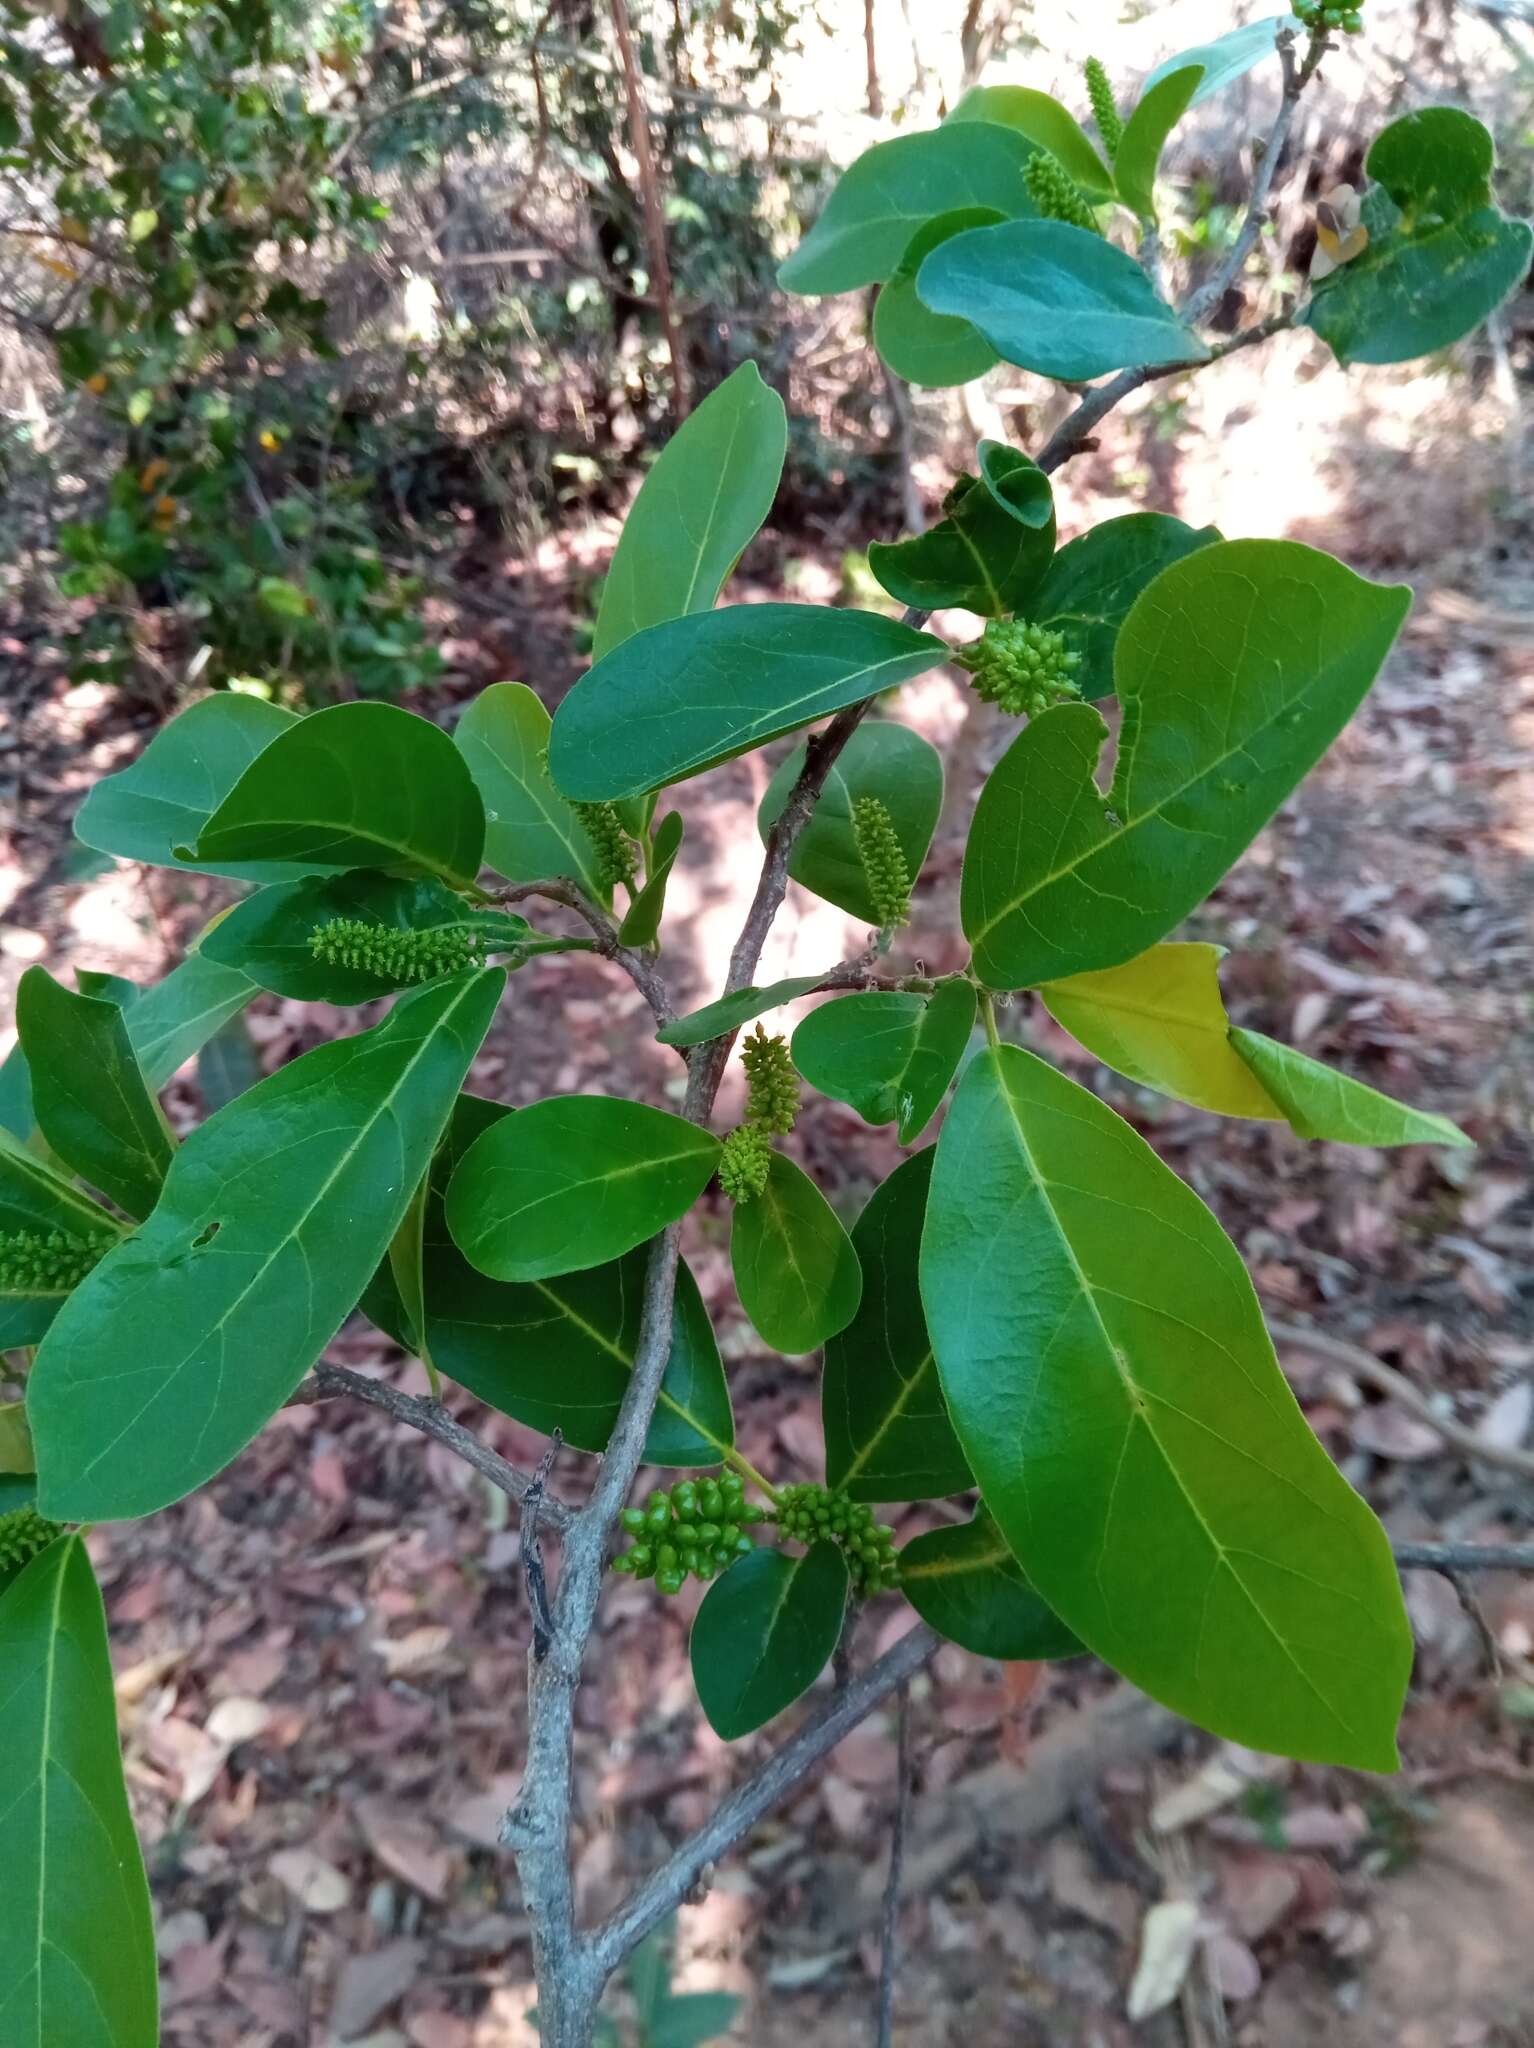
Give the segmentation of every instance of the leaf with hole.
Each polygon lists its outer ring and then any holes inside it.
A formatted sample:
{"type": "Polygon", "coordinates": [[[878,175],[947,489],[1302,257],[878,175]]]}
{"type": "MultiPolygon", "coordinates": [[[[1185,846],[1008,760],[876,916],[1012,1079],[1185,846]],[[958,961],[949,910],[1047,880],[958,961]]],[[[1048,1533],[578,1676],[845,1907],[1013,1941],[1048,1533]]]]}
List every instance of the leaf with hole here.
{"type": "Polygon", "coordinates": [[[1043,1661],[1079,1655],[1084,1647],[1032,1587],[983,1504],[969,1523],[938,1528],[913,1538],[899,1553],[901,1589],[922,1619],[943,1636],[978,1656],[1005,1661],[1043,1661]]]}
{"type": "Polygon", "coordinates": [[[973,1031],[976,1006],[975,987],[961,976],[941,982],[930,995],[875,991],[849,994],[814,1011],[795,1029],[791,1055],[802,1076],[821,1092],[849,1104],[870,1124],[898,1123],[899,1143],[912,1144],[931,1119],[958,1067],[973,1031]]]}
{"type": "Polygon", "coordinates": [[[971,87],[946,117],[947,122],[986,121],[1012,128],[1055,157],[1075,183],[1092,200],[1108,200],[1115,195],[1114,175],[1077,121],[1061,103],[1044,92],[1011,84],[971,87]]]}
{"type": "Polygon", "coordinates": [[[520,882],[568,876],[604,907],[612,902],[612,885],[603,879],[595,848],[570,803],[556,789],[546,766],[552,720],[535,693],[523,684],[508,682],[488,686],[471,702],[453,733],[480,793],[486,812],[485,862],[509,881],[520,882]]]}
{"type": "Polygon", "coordinates": [[[1143,220],[1156,220],[1154,189],[1159,163],[1168,138],[1192,102],[1204,76],[1203,67],[1195,62],[1167,74],[1145,88],[1126,123],[1113,161],[1119,197],[1143,220]]]}
{"type": "Polygon", "coordinates": [[[931,312],[916,295],[915,278],[925,257],[942,242],[971,228],[996,224],[1008,217],[996,208],[972,207],[950,210],[925,223],[913,237],[891,277],[879,290],[873,317],[873,336],[878,352],[895,375],[924,388],[948,388],[983,376],[1000,358],[969,321],[931,312]]]}
{"type": "Polygon", "coordinates": [[[1027,611],[1054,552],[1056,532],[1052,493],[1047,477],[1022,453],[994,442],[980,442],[980,475],[962,477],[945,500],[945,518],[926,532],[896,543],[870,543],[869,568],[882,585],[902,602],[928,609],[962,606],[989,618],[1027,611]]]}
{"type": "Polygon", "coordinates": [[[832,1543],[817,1543],[800,1557],[765,1547],[742,1557],[710,1586],[693,1622],[690,1655],[698,1698],[715,1733],[728,1742],[739,1739],[773,1719],[810,1688],[834,1652],[841,1633],[848,1594],[848,1571],[840,1552],[832,1543]]]}
{"type": "MultiPolygon", "coordinates": [[[[944,786],[941,757],[929,742],[908,728],[890,721],[866,719],[855,731],[828,773],[820,800],[789,854],[789,875],[802,886],[872,928],[880,921],[853,829],[853,803],[861,797],[876,797],[889,813],[912,883],[921,871],[941,812],[944,786]]],[[[758,829],[764,845],[803,768],[805,756],[802,746],[786,757],[769,784],[758,811],[758,829]]]]}
{"type": "Polygon", "coordinates": [[[652,946],[657,942],[671,873],[683,842],[684,822],[680,812],[671,812],[661,821],[654,834],[646,879],[619,927],[619,940],[625,945],[636,947],[652,946]]]}
{"type": "Polygon", "coordinates": [[[862,1287],[861,1269],[846,1231],[815,1183],[784,1154],[773,1152],[767,1184],[760,1194],[735,1206],[731,1234],[731,1260],[738,1296],[754,1328],[770,1348],[792,1356],[811,1352],[851,1322],[857,1311],[862,1287]]]}
{"type": "Polygon", "coordinates": [[[1025,616],[1046,629],[1064,633],[1067,647],[1082,658],[1075,679],[1085,700],[1108,698],[1114,691],[1114,655],[1121,626],[1140,593],[1166,566],[1222,538],[1214,526],[1196,529],[1164,513],[1130,514],[1098,524],[1054,553],[1040,583],[1027,600],[1025,616]]]}

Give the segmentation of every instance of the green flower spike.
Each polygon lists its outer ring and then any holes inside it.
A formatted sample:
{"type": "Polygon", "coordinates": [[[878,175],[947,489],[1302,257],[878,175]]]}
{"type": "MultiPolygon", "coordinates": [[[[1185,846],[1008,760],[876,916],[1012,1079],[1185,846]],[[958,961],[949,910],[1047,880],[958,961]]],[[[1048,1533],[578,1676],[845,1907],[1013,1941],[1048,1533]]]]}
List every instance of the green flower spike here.
{"type": "Polygon", "coordinates": [[[62,1526],[44,1519],[29,1505],[0,1516],[0,1573],[7,1574],[20,1570],[62,1533],[62,1526]]]}
{"type": "Polygon", "coordinates": [[[60,1232],[17,1231],[0,1232],[0,1295],[46,1295],[67,1293],[80,1283],[109,1248],[107,1242],[75,1239],[60,1232]]]}
{"type": "Polygon", "coordinates": [[[319,926],[309,937],[310,952],[322,963],[372,973],[402,986],[423,982],[482,964],[483,952],[479,939],[469,925],[453,924],[409,930],[352,918],[335,918],[319,926]]]}
{"type": "Polygon", "coordinates": [[[1013,716],[1036,716],[1056,703],[1078,699],[1081,689],[1074,676],[1082,657],[1068,649],[1064,633],[1021,620],[989,621],[981,638],[955,655],[955,664],[971,672],[977,694],[1013,716]]]}
{"type": "Polygon", "coordinates": [[[605,885],[612,887],[632,882],[637,869],[637,859],[634,846],[624,829],[616,808],[610,802],[577,802],[572,807],[596,850],[599,876],[605,885]]]}
{"type": "Polygon", "coordinates": [[[899,1583],[893,1528],[875,1522],[872,1508],[811,1481],[781,1489],[776,1517],[781,1534],[808,1545],[821,1540],[833,1541],[842,1551],[849,1568],[855,1593],[865,1598],[899,1583]]]}
{"type": "Polygon", "coordinates": [[[866,796],[855,799],[851,808],[854,838],[868,882],[880,930],[888,930],[907,921],[911,883],[906,861],[889,811],[879,798],[866,796]]]}
{"type": "Polygon", "coordinates": [[[1094,121],[1110,162],[1115,158],[1124,130],[1105,67],[1097,57],[1087,59],[1085,67],[1085,79],[1094,121]]]}
{"type": "Polygon", "coordinates": [[[767,1183],[772,1153],[771,1136],[757,1125],[748,1122],[728,1134],[724,1139],[718,1175],[721,1187],[731,1200],[738,1203],[752,1200],[762,1193],[767,1183]]]}
{"type": "Polygon", "coordinates": [[[1095,234],[1101,233],[1097,219],[1083,194],[1058,160],[1046,152],[1039,151],[1029,158],[1024,169],[1024,182],[1041,216],[1070,224],[1095,234]]]}
{"type": "Polygon", "coordinates": [[[784,1036],[767,1034],[759,1024],[742,1045],[741,1058],[749,1083],[747,1121],[770,1133],[786,1135],[793,1130],[799,1107],[799,1083],[784,1036]]]}

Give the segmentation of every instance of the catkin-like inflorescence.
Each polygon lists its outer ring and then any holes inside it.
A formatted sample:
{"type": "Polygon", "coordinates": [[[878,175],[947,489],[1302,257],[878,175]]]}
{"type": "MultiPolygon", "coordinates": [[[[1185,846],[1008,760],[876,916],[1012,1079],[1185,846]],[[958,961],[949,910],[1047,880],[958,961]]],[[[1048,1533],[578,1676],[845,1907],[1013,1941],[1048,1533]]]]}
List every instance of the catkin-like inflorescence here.
{"type": "Polygon", "coordinates": [[[892,1528],[875,1522],[872,1509],[818,1483],[804,1482],[780,1490],[775,1516],[782,1535],[807,1544],[825,1540],[836,1543],[846,1558],[855,1592],[864,1598],[898,1583],[899,1573],[892,1528]]]}
{"type": "Polygon", "coordinates": [[[977,695],[1014,716],[1035,716],[1057,703],[1078,699],[1081,687],[1075,676],[1082,658],[1068,648],[1064,633],[1022,620],[994,620],[988,623],[981,638],[955,655],[955,664],[970,671],[977,695]]]}
{"type": "Polygon", "coordinates": [[[28,1505],[0,1515],[0,1571],[14,1571],[26,1565],[62,1533],[62,1526],[45,1519],[28,1505]]]}
{"type": "Polygon", "coordinates": [[[1024,172],[1024,182],[1041,216],[1070,224],[1095,234],[1101,233],[1097,219],[1081,190],[1056,158],[1041,149],[1028,159],[1024,172]]]}
{"type": "Polygon", "coordinates": [[[1362,31],[1362,21],[1358,6],[1347,0],[1342,4],[1336,4],[1336,0],[1294,0],[1293,12],[1314,36],[1330,32],[1356,34],[1362,31]]]}
{"type": "Polygon", "coordinates": [[[780,1035],[767,1034],[759,1023],[743,1043],[740,1057],[748,1079],[747,1122],[770,1134],[785,1135],[792,1131],[798,1113],[800,1097],[798,1077],[794,1069],[786,1040],[780,1035]]]}
{"type": "Polygon", "coordinates": [[[1123,123],[1119,115],[1105,67],[1097,57],[1090,57],[1085,63],[1085,79],[1094,121],[1110,162],[1115,158],[1123,133],[1123,123]]]}
{"type": "Polygon", "coordinates": [[[308,940],[311,952],[323,964],[367,972],[401,985],[418,983],[483,964],[483,947],[472,928],[460,923],[410,930],[353,918],[334,918],[317,927],[308,940]]]}
{"type": "Polygon", "coordinates": [[[767,1183],[772,1153],[771,1137],[767,1131],[749,1121],[728,1134],[723,1142],[718,1176],[721,1188],[736,1203],[751,1201],[761,1194],[767,1183]]]}
{"type": "Polygon", "coordinates": [[[30,1295],[67,1293],[83,1280],[108,1249],[107,1242],[73,1238],[60,1231],[45,1232],[24,1230],[0,1232],[0,1294],[30,1295]]]}
{"type": "Polygon", "coordinates": [[[868,884],[879,928],[886,931],[907,921],[911,883],[905,856],[888,809],[878,797],[864,796],[852,800],[852,822],[854,838],[868,884]]]}
{"type": "Polygon", "coordinates": [[[605,885],[612,887],[631,882],[638,868],[635,847],[625,830],[616,808],[609,802],[578,802],[572,806],[596,852],[599,875],[605,885]]]}

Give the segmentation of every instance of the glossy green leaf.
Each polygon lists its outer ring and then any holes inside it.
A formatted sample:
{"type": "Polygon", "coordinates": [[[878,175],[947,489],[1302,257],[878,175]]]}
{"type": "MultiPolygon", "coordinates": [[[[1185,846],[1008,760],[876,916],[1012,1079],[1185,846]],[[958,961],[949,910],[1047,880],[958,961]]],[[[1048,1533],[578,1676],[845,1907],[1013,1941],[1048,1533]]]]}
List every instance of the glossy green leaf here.
{"type": "Polygon", "coordinates": [[[3,1673],[5,1741],[0,1747],[0,1866],[6,1873],[7,1909],[0,1919],[0,2039],[21,2048],[155,2048],[158,2041],[156,1949],[149,1891],[125,1791],[103,1605],[82,1537],[68,1534],[35,1557],[0,1596],[0,1669],[3,1673]]]}
{"type": "Polygon", "coordinates": [[[1136,260],[1095,233],[1055,220],[1010,220],[999,226],[971,230],[942,244],[925,259],[916,279],[919,297],[932,311],[970,319],[1006,362],[1065,381],[1084,381],[1123,367],[1202,362],[1210,350],[1158,295],[1136,260]]]}
{"type": "Polygon", "coordinates": [[[1509,219],[1492,200],[1493,140],[1483,125],[1456,107],[1431,107],[1406,115],[1383,130],[1370,149],[1365,168],[1375,183],[1365,198],[1362,217],[1370,239],[1363,253],[1316,284],[1304,318],[1342,362],[1389,363],[1417,358],[1469,334],[1517,287],[1528,271],[1534,238],[1528,223],[1509,219]]]}
{"type": "Polygon", "coordinates": [[[1195,62],[1169,73],[1146,87],[1127,121],[1114,158],[1114,170],[1119,196],[1143,221],[1156,219],[1154,189],[1159,163],[1168,138],[1192,102],[1204,76],[1203,67],[1195,62]]]}
{"type": "Polygon", "coordinates": [[[982,1505],[970,1523],[938,1528],[913,1538],[900,1552],[901,1587],[914,1609],[941,1635],[979,1656],[1006,1661],[1043,1661],[1079,1655],[1085,1647],[1040,1598],[1015,1560],[994,1521],[982,1505]]]}
{"type": "Polygon", "coordinates": [[[1018,988],[1120,963],[1148,949],[1200,902],[1342,729],[1375,676],[1409,608],[1409,589],[1370,584],[1324,554],[1287,541],[1213,543],[1169,566],[1140,594],[1119,635],[1114,678],[1124,717],[1111,789],[1105,799],[1092,779],[1107,728],[1096,711],[1080,703],[1055,707],[1030,723],[1000,761],[977,803],[965,859],[960,912],[981,981],[998,988],[1018,988]]]}
{"type": "Polygon", "coordinates": [[[712,607],[741,553],[766,519],[778,486],[786,450],[786,416],[781,397],[762,381],[756,362],[744,362],[693,411],[667,443],[643,483],[628,514],[604,584],[593,639],[593,657],[598,660],[643,628],[712,607]]]}
{"type": "Polygon", "coordinates": [[[687,777],[936,667],[949,656],[946,643],[876,613],[797,605],[767,604],[729,607],[658,625],[633,636],[595,666],[563,699],[553,723],[549,769],[560,789],[579,801],[629,798],[687,777]]]}
{"type": "Polygon", "coordinates": [[[688,1048],[734,1032],[760,1015],[790,1003],[817,988],[824,977],[813,975],[782,980],[765,986],[751,986],[721,998],[686,1015],[657,1031],[657,1042],[675,1048],[688,1048]]]}
{"type": "Polygon", "coordinates": [[[1395,1767],[1394,1730],[1412,1661],[1412,1641],[1385,1532],[1317,1444],[1282,1376],[1241,1258],[1202,1203],[1131,1129],[1093,1097],[1020,1048],[999,1046],[972,1061],[945,1124],[931,1186],[921,1260],[921,1288],[949,1412],[989,1509],[1039,1595],[1089,1647],[1147,1691],[1201,1725],[1251,1747],[1371,1770],[1395,1767]]]}
{"type": "Polygon", "coordinates": [[[1303,33],[1302,24],[1293,15],[1281,15],[1247,23],[1210,42],[1185,50],[1157,66],[1146,78],[1143,90],[1146,94],[1175,73],[1196,65],[1203,72],[1189,106],[1200,104],[1277,54],[1277,33],[1284,28],[1303,33]]]}
{"type": "Polygon", "coordinates": [[[589,1094],[545,1098],[485,1131],[469,1149],[447,1189],[446,1216],[453,1237],[472,1265],[497,1280],[526,1282],[570,1273],[609,1262],[657,1234],[689,1209],[718,1168],[719,1140],[679,1116],[636,1102],[589,1094]]]}
{"type": "MultiPolygon", "coordinates": [[[[876,796],[888,811],[913,882],[925,860],[943,805],[942,757],[924,738],[905,727],[886,720],[864,719],[832,766],[815,809],[790,851],[789,874],[797,883],[871,927],[879,921],[853,831],[851,806],[858,797],[876,796]]],[[[791,753],[773,776],[758,811],[758,829],[764,844],[805,764],[802,746],[791,753]]]]}
{"type": "Polygon", "coordinates": [[[874,1192],[853,1229],[851,1240],[862,1271],[862,1295],[855,1319],[826,1343],[822,1389],[827,1484],[865,1502],[921,1500],[963,1491],[975,1483],[946,1412],[918,1285],[919,1256],[935,1150],[928,1148],[903,1161],[874,1192]]]}
{"type": "Polygon", "coordinates": [[[962,477],[945,501],[945,518],[926,532],[896,543],[872,543],[868,551],[869,567],[881,584],[902,602],[930,609],[962,606],[990,618],[1027,610],[1054,553],[1056,532],[1052,493],[1047,477],[1020,451],[984,440],[980,445],[981,475],[962,477]]]}
{"type": "Polygon", "coordinates": [[[1114,176],[1080,125],[1062,104],[1044,92],[1011,84],[971,87],[947,116],[947,122],[986,121],[1012,128],[1054,156],[1089,199],[1104,200],[1114,197],[1114,176]]]}
{"type": "MultiPolygon", "coordinates": [[[[261,699],[235,693],[220,693],[195,702],[161,728],[140,757],[127,768],[96,783],[74,819],[76,836],[87,845],[118,857],[162,866],[187,867],[173,849],[194,842],[206,818],[218,807],[253,761],[274,739],[292,730],[299,722],[295,715],[261,699]]],[[[279,864],[235,860],[217,864],[216,871],[236,878],[283,879],[314,871],[314,862],[279,864]]]]}
{"type": "Polygon", "coordinates": [[[258,990],[247,975],[194,951],[162,980],[145,990],[126,1010],[129,1038],[150,1088],[159,1092],[229,1019],[244,1009],[258,990]]]}
{"type": "Polygon", "coordinates": [[[961,976],[941,982],[931,995],[879,992],[853,993],[818,1008],[796,1028],[792,1042],[792,1057],[802,1076],[821,1092],[849,1104],[870,1124],[898,1123],[899,1142],[910,1145],[930,1121],[958,1067],[973,1030],[976,1007],[975,987],[961,976]]]}
{"type": "Polygon", "coordinates": [[[1000,360],[995,352],[969,321],[932,313],[918,298],[914,282],[923,260],[940,243],[971,228],[996,224],[1009,216],[990,206],[953,209],[924,224],[915,234],[891,277],[880,289],[874,310],[873,335],[876,349],[893,372],[916,386],[945,389],[980,377],[1000,360]]]}
{"type": "Polygon", "coordinates": [[[646,880],[618,929],[622,944],[635,947],[652,946],[658,938],[670,876],[683,841],[684,821],[680,812],[670,812],[655,830],[646,880]]]}
{"type": "Polygon", "coordinates": [[[815,1183],[784,1154],[774,1151],[766,1187],[754,1199],[736,1204],[731,1231],[731,1262],[739,1299],[757,1333],[770,1348],[790,1356],[811,1352],[849,1324],[857,1312],[862,1289],[861,1267],[846,1231],[815,1183]]]}
{"type": "Polygon", "coordinates": [[[1054,553],[1040,584],[1027,600],[1026,615],[1034,623],[1065,634],[1068,647],[1082,657],[1076,676],[1084,700],[1110,697],[1114,689],[1113,659],[1120,630],[1138,594],[1169,564],[1222,538],[1215,527],[1194,528],[1164,513],[1138,513],[1102,522],[1054,553]]]}
{"type": "Polygon", "coordinates": [[[1264,1035],[1236,1027],[1230,1034],[1230,1045],[1300,1137],[1380,1147],[1420,1143],[1470,1147],[1474,1143],[1447,1117],[1413,1108],[1264,1035]]]}
{"type": "Polygon", "coordinates": [[[484,808],[463,756],[437,725],[397,706],[358,700],[313,713],[277,736],[243,773],[198,831],[189,859],[222,870],[230,860],[262,863],[270,877],[271,864],[296,862],[356,868],[408,868],[465,886],[475,881],[486,839],[484,808]]]}
{"type": "Polygon", "coordinates": [[[210,1118],[178,1150],[159,1203],[141,1229],[113,1249],[69,1299],[37,1355],[27,1401],[38,1454],[42,1511],[59,1520],[112,1519],[149,1513],[188,1492],[226,1464],[289,1395],[358,1299],[397,1228],[494,1011],[505,976],[490,969],[432,985],[402,1000],[376,1028],[305,1053],[210,1118]]]}
{"type": "Polygon", "coordinates": [[[528,881],[563,875],[577,881],[595,901],[611,903],[611,885],[603,880],[593,844],[568,801],[557,792],[546,765],[552,719],[532,690],[520,683],[506,682],[488,686],[468,705],[453,734],[480,792],[486,812],[485,862],[510,881],[528,881]]]}
{"type": "Polygon", "coordinates": [[[30,1066],[34,1109],[40,1130],[52,1150],[77,1173],[134,1217],[142,1218],[155,1204],[173,1155],[173,1139],[135,1059],[124,1014],[116,1004],[62,988],[40,967],[32,967],[22,976],[15,1005],[19,1035],[30,1066]]]}
{"type": "Polygon", "coordinates": [[[777,278],[783,290],[808,296],[837,293],[886,280],[892,274],[916,232],[934,216],[964,207],[991,207],[1009,218],[1037,213],[1022,173],[1037,146],[1015,131],[986,121],[966,121],[880,143],[865,151],[842,175],[809,233],[780,267],[777,278]]]}
{"type": "Polygon", "coordinates": [[[849,1574],[838,1547],[820,1542],[798,1557],[765,1547],[742,1557],[709,1587],[693,1624],[690,1659],[699,1700],[714,1731],[727,1742],[739,1739],[773,1719],[810,1688],[836,1649],[846,1608],[849,1574]]]}

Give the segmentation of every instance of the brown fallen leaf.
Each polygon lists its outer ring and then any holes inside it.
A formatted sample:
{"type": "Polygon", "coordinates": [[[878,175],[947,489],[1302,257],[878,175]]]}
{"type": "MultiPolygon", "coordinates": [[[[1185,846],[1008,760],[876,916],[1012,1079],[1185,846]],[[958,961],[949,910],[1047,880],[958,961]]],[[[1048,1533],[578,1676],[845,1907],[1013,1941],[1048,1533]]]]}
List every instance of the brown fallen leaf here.
{"type": "Polygon", "coordinates": [[[449,1892],[457,1859],[441,1842],[431,1826],[383,1797],[367,1796],[357,1800],[351,1810],[370,1851],[385,1868],[434,1902],[443,1903],[449,1892]]]}
{"type": "Polygon", "coordinates": [[[329,1915],[343,1910],[351,1901],[352,1883],[340,1870],[309,1848],[296,1846],[276,1852],[269,1861],[269,1871],[304,1910],[317,1915],[329,1915]]]}
{"type": "Polygon", "coordinates": [[[338,1974],[329,2017],[331,2033],[341,2042],[352,2042],[382,2017],[417,1980],[426,1952],[425,1943],[405,1937],[368,1953],[349,1957],[338,1974]]]}

